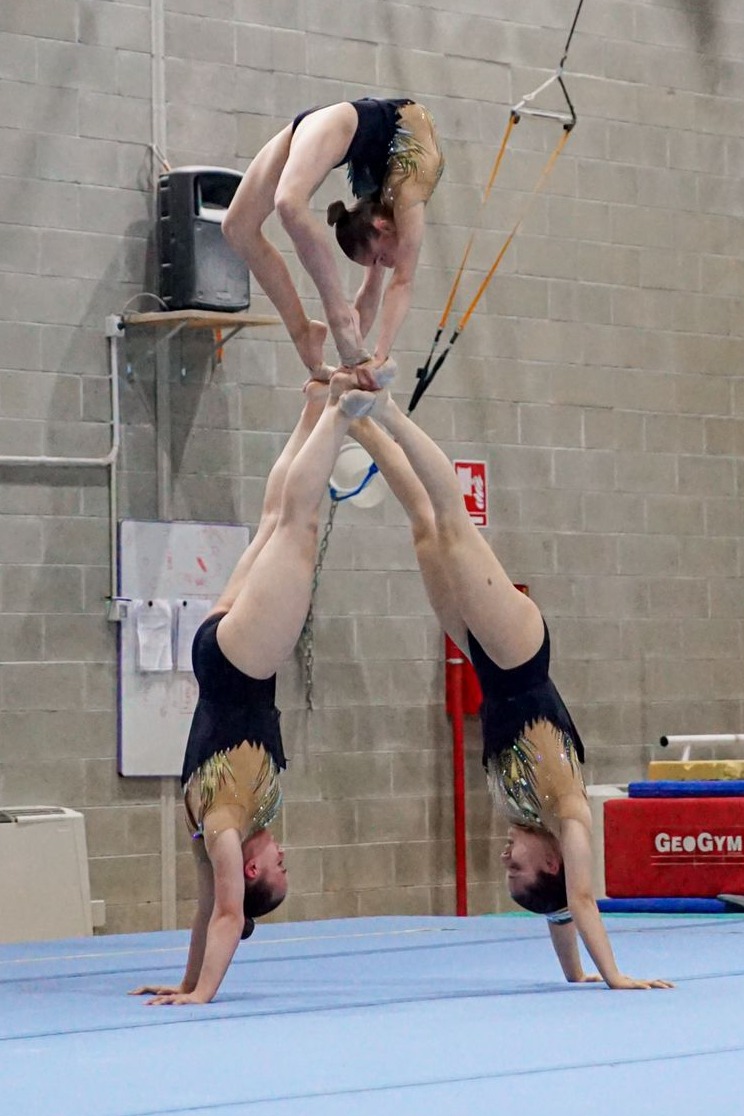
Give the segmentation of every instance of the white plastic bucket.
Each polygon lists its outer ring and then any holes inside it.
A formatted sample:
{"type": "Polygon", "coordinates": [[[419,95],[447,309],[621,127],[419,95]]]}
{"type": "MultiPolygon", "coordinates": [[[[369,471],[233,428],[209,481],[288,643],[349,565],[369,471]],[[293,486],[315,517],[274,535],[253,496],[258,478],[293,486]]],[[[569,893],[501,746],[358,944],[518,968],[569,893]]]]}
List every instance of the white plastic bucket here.
{"type": "Polygon", "coordinates": [[[342,445],[329,483],[340,498],[348,498],[348,503],[361,508],[371,508],[381,503],[388,491],[388,486],[381,474],[377,471],[357,494],[351,495],[366,478],[373,463],[371,456],[356,442],[350,441],[342,445]]]}

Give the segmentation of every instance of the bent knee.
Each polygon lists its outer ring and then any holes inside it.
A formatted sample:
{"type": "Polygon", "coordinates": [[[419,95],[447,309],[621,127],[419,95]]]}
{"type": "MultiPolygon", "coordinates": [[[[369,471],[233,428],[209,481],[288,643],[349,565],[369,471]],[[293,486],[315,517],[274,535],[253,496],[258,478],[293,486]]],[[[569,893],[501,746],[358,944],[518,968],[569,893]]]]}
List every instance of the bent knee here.
{"type": "Polygon", "coordinates": [[[466,510],[463,502],[452,508],[437,511],[433,526],[439,546],[446,549],[455,547],[467,539],[473,532],[477,531],[466,510]]]}
{"type": "Polygon", "coordinates": [[[224,215],[221,226],[223,236],[232,248],[238,241],[242,223],[238,214],[231,206],[224,215]]]}
{"type": "Polygon", "coordinates": [[[222,222],[222,234],[230,246],[236,250],[240,248],[248,247],[260,236],[260,225],[254,222],[243,206],[237,206],[233,203],[224,216],[222,222]]]}
{"type": "Polygon", "coordinates": [[[413,542],[416,548],[430,546],[434,545],[437,540],[437,530],[435,520],[433,514],[429,511],[423,511],[410,515],[410,523],[413,542]]]}
{"type": "Polygon", "coordinates": [[[277,216],[284,229],[289,231],[298,224],[301,218],[308,210],[307,200],[292,191],[285,191],[280,187],[275,196],[274,203],[277,216]]]}
{"type": "Polygon", "coordinates": [[[285,493],[279,517],[277,529],[295,536],[298,541],[306,542],[310,538],[310,545],[315,545],[319,528],[319,511],[315,509],[308,509],[301,500],[295,501],[285,493]]]}

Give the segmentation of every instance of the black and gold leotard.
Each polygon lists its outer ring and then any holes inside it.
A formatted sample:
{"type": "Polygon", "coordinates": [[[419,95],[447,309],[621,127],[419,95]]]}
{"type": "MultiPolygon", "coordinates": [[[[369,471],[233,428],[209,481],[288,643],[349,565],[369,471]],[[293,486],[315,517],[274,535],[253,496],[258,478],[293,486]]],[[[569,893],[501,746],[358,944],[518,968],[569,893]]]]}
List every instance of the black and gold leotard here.
{"type": "Polygon", "coordinates": [[[181,779],[185,797],[187,820],[194,837],[237,827],[243,840],[272,821],[281,806],[278,772],[286,767],[280,731],[280,714],[275,705],[276,676],[263,680],[250,678],[227,661],[217,642],[216,629],[224,613],[215,613],[204,621],[195,635],[192,650],[193,667],[199,686],[199,694],[187,743],[181,779]]]}
{"type": "MultiPolygon", "coordinates": [[[[408,202],[428,201],[442,174],[444,162],[433,118],[423,106],[409,99],[385,99],[365,97],[351,102],[357,113],[358,125],[348,150],[338,166],[347,165],[350,185],[355,197],[379,201],[391,208],[395,206],[404,183],[411,196],[408,202]]],[[[292,132],[304,118],[318,109],[313,108],[300,113],[292,122],[292,132]]]]}
{"type": "Polygon", "coordinates": [[[492,793],[500,800],[510,821],[544,829],[547,816],[555,817],[560,797],[573,789],[584,787],[580,766],[585,759],[583,743],[570,714],[549,675],[550,641],[548,629],[545,624],[543,644],[531,660],[512,669],[503,669],[497,666],[470,632],[468,638],[470,653],[483,693],[481,716],[484,747],[483,760],[492,793]]]}

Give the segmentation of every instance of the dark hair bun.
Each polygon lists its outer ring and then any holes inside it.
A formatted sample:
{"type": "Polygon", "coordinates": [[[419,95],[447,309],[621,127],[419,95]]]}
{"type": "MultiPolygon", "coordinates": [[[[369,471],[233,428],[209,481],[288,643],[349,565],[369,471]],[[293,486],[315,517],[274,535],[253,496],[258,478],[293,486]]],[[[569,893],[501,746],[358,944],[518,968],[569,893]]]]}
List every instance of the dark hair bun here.
{"type": "Polygon", "coordinates": [[[241,934],[241,940],[247,940],[251,936],[255,929],[255,919],[248,917],[250,918],[245,918],[243,930],[241,934]]]}
{"type": "Polygon", "coordinates": [[[327,209],[327,223],[331,226],[335,226],[347,212],[346,206],[343,201],[337,200],[330,204],[327,209]]]}

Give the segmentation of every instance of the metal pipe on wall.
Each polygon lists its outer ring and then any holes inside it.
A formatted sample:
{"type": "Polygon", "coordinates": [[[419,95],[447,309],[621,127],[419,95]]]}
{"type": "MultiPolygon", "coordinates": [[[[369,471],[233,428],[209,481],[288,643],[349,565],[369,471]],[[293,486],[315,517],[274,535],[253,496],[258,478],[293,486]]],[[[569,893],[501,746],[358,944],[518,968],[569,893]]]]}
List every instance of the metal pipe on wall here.
{"type": "Polygon", "coordinates": [[[104,455],[97,457],[75,457],[44,455],[0,455],[0,466],[18,467],[81,468],[106,468],[109,472],[109,539],[110,561],[110,596],[113,601],[118,591],[117,510],[117,465],[120,448],[121,434],[118,368],[118,339],[121,335],[120,318],[112,315],[107,317],[105,327],[108,344],[108,359],[110,383],[111,417],[111,443],[109,451],[104,455]]]}
{"type": "MultiPolygon", "coordinates": [[[[163,0],[151,0],[151,76],[152,182],[156,184],[160,165],[167,161],[167,146],[165,62],[165,17],[163,0]]],[[[168,521],[172,514],[171,432],[169,366],[164,346],[156,345],[156,454],[158,519],[168,521]]],[[[161,925],[163,929],[175,929],[177,922],[175,813],[176,783],[172,777],[162,777],[160,798],[161,814],[161,925]]]]}
{"type": "Polygon", "coordinates": [[[166,100],[165,77],[165,29],[164,0],[151,0],[151,127],[153,162],[153,183],[157,182],[157,169],[160,163],[166,159],[166,100]]]}
{"type": "Polygon", "coordinates": [[[699,734],[697,735],[666,735],[659,738],[661,747],[688,746],[712,746],[744,743],[744,734],[699,734]]]}
{"type": "Polygon", "coordinates": [[[109,536],[110,558],[110,599],[113,604],[118,592],[118,460],[120,445],[120,400],[119,389],[118,340],[121,335],[120,319],[109,317],[106,320],[106,335],[108,343],[109,363],[111,382],[111,402],[112,416],[112,445],[109,475],[109,536]]]}
{"type": "Polygon", "coordinates": [[[682,761],[687,762],[690,757],[691,749],[699,747],[708,747],[727,746],[739,744],[744,744],[744,734],[696,734],[692,735],[665,735],[660,738],[660,747],[682,747],[682,761]]]}

